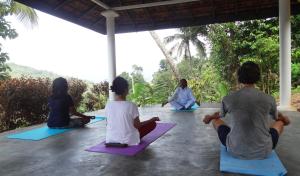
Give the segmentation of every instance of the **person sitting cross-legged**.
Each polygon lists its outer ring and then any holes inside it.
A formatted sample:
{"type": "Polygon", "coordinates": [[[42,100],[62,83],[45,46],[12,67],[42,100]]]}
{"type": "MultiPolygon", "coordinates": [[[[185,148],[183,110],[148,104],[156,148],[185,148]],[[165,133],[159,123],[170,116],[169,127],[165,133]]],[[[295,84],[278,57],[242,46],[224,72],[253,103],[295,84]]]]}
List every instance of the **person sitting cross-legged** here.
{"type": "Polygon", "coordinates": [[[221,112],[217,112],[212,115],[206,115],[203,121],[206,124],[212,123],[218,134],[218,136],[222,144],[226,147],[229,154],[236,158],[245,159],[264,159],[268,157],[276,146],[280,135],[283,132],[284,126],[289,124],[290,122],[289,118],[277,112],[277,108],[275,100],[273,97],[262,92],[255,88],[255,84],[260,80],[260,70],[258,65],[250,61],[245,63],[238,69],[238,81],[244,86],[240,89],[223,98],[222,103],[221,112]],[[230,117],[230,125],[227,125],[221,118],[225,117],[225,115],[230,117]],[[275,120],[274,124],[269,123],[271,118],[275,120]]]}
{"type": "Polygon", "coordinates": [[[162,104],[162,108],[165,104],[169,103],[177,110],[186,110],[191,109],[191,108],[195,103],[196,100],[194,96],[193,95],[192,91],[188,86],[186,79],[181,79],[179,85],[179,86],[175,91],[175,92],[172,97],[170,97],[168,101],[167,101],[162,104]]]}
{"type": "Polygon", "coordinates": [[[106,135],[106,146],[119,147],[135,145],[139,144],[141,139],[156,128],[156,121],[160,121],[158,117],[154,117],[148,120],[144,121],[140,121],[138,108],[135,104],[131,102],[126,100],[128,94],[129,88],[128,82],[124,78],[120,77],[116,77],[113,82],[111,88],[112,92],[115,92],[116,96],[114,101],[108,101],[105,108],[105,114],[107,118],[106,135]]]}

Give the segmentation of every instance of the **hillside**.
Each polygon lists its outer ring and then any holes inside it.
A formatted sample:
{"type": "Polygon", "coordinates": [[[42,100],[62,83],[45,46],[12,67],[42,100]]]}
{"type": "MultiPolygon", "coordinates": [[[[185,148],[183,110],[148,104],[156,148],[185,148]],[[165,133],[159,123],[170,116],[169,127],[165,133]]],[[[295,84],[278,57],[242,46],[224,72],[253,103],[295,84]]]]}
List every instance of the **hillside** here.
{"type": "Polygon", "coordinates": [[[10,76],[16,78],[14,77],[19,77],[24,76],[38,78],[38,77],[47,78],[53,79],[61,76],[52,72],[41,70],[35,69],[30,67],[18,65],[13,63],[8,63],[8,64],[11,69],[10,76]]]}

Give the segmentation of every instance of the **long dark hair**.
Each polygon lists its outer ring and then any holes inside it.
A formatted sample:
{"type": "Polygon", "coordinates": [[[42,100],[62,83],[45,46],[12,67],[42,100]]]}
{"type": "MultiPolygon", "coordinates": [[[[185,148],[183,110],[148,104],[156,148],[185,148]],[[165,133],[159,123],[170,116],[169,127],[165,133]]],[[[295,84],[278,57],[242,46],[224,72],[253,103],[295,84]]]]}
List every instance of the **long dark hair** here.
{"type": "Polygon", "coordinates": [[[56,78],[53,82],[52,87],[52,96],[55,98],[59,98],[68,94],[68,84],[66,79],[65,78],[59,77],[60,78],[56,78]]]}

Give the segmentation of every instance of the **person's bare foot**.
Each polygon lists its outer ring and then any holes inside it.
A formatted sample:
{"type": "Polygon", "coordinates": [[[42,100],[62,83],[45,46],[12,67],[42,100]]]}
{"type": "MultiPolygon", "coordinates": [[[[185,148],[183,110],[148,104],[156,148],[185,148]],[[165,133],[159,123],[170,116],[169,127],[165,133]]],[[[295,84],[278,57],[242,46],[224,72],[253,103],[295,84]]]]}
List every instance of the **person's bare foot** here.
{"type": "Polygon", "coordinates": [[[279,115],[277,120],[275,121],[282,121],[284,124],[286,126],[290,124],[290,121],[288,117],[283,115],[279,115]]]}
{"type": "Polygon", "coordinates": [[[206,124],[209,124],[213,119],[217,119],[220,118],[219,112],[217,112],[212,115],[206,115],[204,119],[203,118],[203,122],[206,124]]]}

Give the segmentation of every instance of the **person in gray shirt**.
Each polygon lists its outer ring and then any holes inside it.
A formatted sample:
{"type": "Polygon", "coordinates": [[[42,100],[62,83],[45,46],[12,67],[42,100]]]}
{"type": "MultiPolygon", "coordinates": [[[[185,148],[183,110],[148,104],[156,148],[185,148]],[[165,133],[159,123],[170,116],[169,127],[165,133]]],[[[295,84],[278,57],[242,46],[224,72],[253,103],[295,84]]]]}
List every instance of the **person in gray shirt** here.
{"type": "Polygon", "coordinates": [[[262,92],[255,88],[255,84],[260,80],[260,70],[258,65],[250,61],[245,63],[238,69],[238,81],[242,84],[242,88],[223,98],[222,103],[221,112],[217,112],[212,115],[206,115],[203,121],[206,125],[212,122],[215,129],[217,130],[220,141],[226,147],[228,152],[234,157],[242,159],[263,159],[268,157],[276,146],[279,136],[283,131],[284,126],[290,123],[289,118],[277,112],[277,108],[275,100],[273,97],[262,92]],[[221,118],[227,116],[230,118],[230,125],[227,125],[221,118]],[[271,126],[271,119],[276,120],[271,126]]]}

